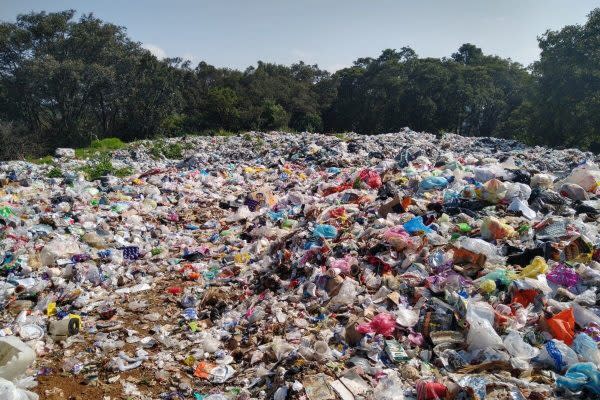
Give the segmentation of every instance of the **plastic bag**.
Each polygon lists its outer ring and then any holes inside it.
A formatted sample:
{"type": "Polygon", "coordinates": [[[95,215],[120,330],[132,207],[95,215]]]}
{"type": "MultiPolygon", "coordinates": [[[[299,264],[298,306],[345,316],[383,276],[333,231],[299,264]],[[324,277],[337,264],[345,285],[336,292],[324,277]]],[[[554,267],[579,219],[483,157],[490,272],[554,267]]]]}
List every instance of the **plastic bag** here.
{"type": "Polygon", "coordinates": [[[539,173],[541,174],[535,174],[531,179],[530,185],[533,188],[549,189],[553,188],[553,183],[554,179],[551,175],[547,174],[539,173]]]}
{"type": "Polygon", "coordinates": [[[481,228],[481,235],[483,239],[490,240],[505,238],[514,234],[514,229],[510,226],[493,217],[486,217],[483,221],[481,228]]]}
{"type": "Polygon", "coordinates": [[[386,230],[384,233],[385,240],[397,250],[402,250],[406,248],[415,249],[421,244],[420,241],[411,238],[410,234],[405,230],[403,226],[396,226],[386,230]]]}
{"type": "Polygon", "coordinates": [[[562,311],[552,317],[547,319],[547,323],[552,334],[555,339],[561,340],[568,345],[572,345],[574,336],[575,320],[572,307],[562,311]]]}
{"type": "Polygon", "coordinates": [[[413,233],[423,232],[427,233],[432,232],[432,229],[427,226],[423,223],[423,219],[420,217],[415,217],[404,224],[403,227],[409,234],[415,234],[413,233]]]}
{"type": "Polygon", "coordinates": [[[578,283],[579,277],[577,273],[573,269],[568,267],[563,264],[559,264],[551,270],[546,276],[547,280],[558,285],[569,287],[573,287],[578,283]]]}
{"type": "Polygon", "coordinates": [[[404,327],[411,327],[415,326],[418,322],[419,318],[418,312],[401,306],[396,313],[396,322],[400,325],[404,327]]]}
{"type": "Polygon", "coordinates": [[[507,192],[507,189],[503,182],[496,179],[491,179],[484,184],[482,190],[482,198],[487,201],[491,203],[497,203],[504,198],[507,192]]]}
{"type": "Polygon", "coordinates": [[[596,169],[590,165],[586,165],[579,168],[574,169],[571,173],[565,180],[565,182],[577,184],[587,191],[593,193],[598,186],[598,182],[600,182],[600,171],[596,169]]]}
{"type": "Polygon", "coordinates": [[[377,315],[368,323],[358,325],[356,329],[359,333],[374,333],[381,334],[385,336],[391,336],[395,329],[396,322],[396,318],[393,314],[382,313],[377,315]]]}
{"type": "Polygon", "coordinates": [[[442,177],[431,176],[426,178],[421,181],[419,186],[421,190],[444,189],[447,185],[448,187],[449,182],[446,178],[442,177]]]}
{"type": "Polygon", "coordinates": [[[503,348],[503,343],[501,337],[495,332],[493,325],[495,314],[493,309],[489,303],[470,301],[467,306],[467,313],[466,318],[470,325],[467,337],[467,342],[469,350],[477,350],[489,348],[503,348]]]}
{"type": "Polygon", "coordinates": [[[40,260],[43,266],[48,266],[53,265],[60,258],[69,259],[75,254],[81,253],[79,245],[75,240],[67,236],[60,236],[46,244],[40,253],[40,260]]]}
{"type": "Polygon", "coordinates": [[[491,280],[495,282],[498,282],[504,286],[508,286],[516,277],[513,271],[509,271],[502,269],[497,269],[485,275],[484,277],[480,278],[480,280],[491,280]]]}
{"type": "Polygon", "coordinates": [[[564,376],[557,377],[556,383],[558,387],[566,388],[573,392],[577,392],[581,390],[586,389],[593,393],[593,394],[600,395],[600,372],[596,366],[592,363],[575,363],[567,371],[564,376]]]}
{"type": "Polygon", "coordinates": [[[533,220],[536,216],[536,212],[530,208],[527,202],[518,198],[514,198],[509,205],[507,209],[513,212],[521,212],[524,217],[533,220]]]}
{"type": "Polygon", "coordinates": [[[337,229],[334,227],[330,225],[324,224],[317,224],[314,229],[313,234],[313,236],[320,238],[331,239],[335,238],[337,235],[337,229]]]}
{"type": "Polygon", "coordinates": [[[330,266],[332,269],[336,269],[345,274],[349,274],[351,270],[351,267],[357,263],[357,259],[348,254],[340,259],[330,258],[330,266]]]}
{"type": "Polygon", "coordinates": [[[39,396],[35,393],[25,390],[31,384],[18,382],[16,384],[10,381],[0,377],[0,398],[4,400],[38,400],[39,396]]]}
{"type": "Polygon", "coordinates": [[[580,305],[576,303],[572,303],[573,312],[575,319],[576,323],[581,327],[587,327],[589,323],[593,323],[600,326],[600,317],[592,311],[587,308],[580,305]]]}
{"type": "Polygon", "coordinates": [[[561,341],[553,339],[544,344],[540,351],[540,353],[536,360],[546,365],[552,366],[556,371],[560,371],[578,362],[578,356],[571,348],[561,341]]]}
{"type": "Polygon", "coordinates": [[[485,255],[488,261],[501,263],[504,259],[498,253],[498,248],[494,245],[481,239],[475,238],[470,238],[462,236],[457,242],[455,246],[469,251],[474,253],[479,254],[485,255]]]}
{"type": "Polygon", "coordinates": [[[380,400],[404,400],[403,389],[404,391],[403,382],[397,377],[388,377],[390,376],[382,378],[374,389],[373,398],[380,400]]]}
{"type": "Polygon", "coordinates": [[[505,199],[509,201],[513,200],[518,199],[522,201],[527,201],[530,196],[532,191],[530,187],[524,183],[512,182],[505,182],[504,185],[506,186],[507,190],[505,195],[505,199]]]}
{"type": "Polygon", "coordinates": [[[20,339],[14,336],[9,336],[0,338],[0,377],[10,380],[14,380],[24,373],[27,369],[34,361],[36,357],[34,351],[20,339]]]}
{"type": "Polygon", "coordinates": [[[340,289],[336,296],[331,299],[329,304],[334,307],[352,304],[354,302],[357,295],[356,284],[352,279],[346,279],[342,284],[340,289]]]}
{"type": "Polygon", "coordinates": [[[536,256],[528,266],[527,266],[519,273],[517,275],[519,279],[526,278],[537,278],[538,275],[547,273],[548,267],[546,262],[543,257],[536,256]]]}
{"type": "Polygon", "coordinates": [[[532,346],[525,342],[519,333],[515,331],[510,331],[508,335],[505,336],[503,343],[510,355],[518,359],[529,360],[535,357],[539,354],[539,349],[532,346]]]}
{"type": "Polygon", "coordinates": [[[362,170],[359,174],[359,179],[364,182],[372,189],[376,189],[380,187],[381,187],[382,183],[381,178],[378,173],[374,171],[369,169],[364,169],[366,170],[362,170]]]}
{"type": "Polygon", "coordinates": [[[594,339],[584,333],[580,333],[575,336],[572,347],[582,360],[592,362],[598,366],[600,366],[600,350],[598,349],[598,345],[594,339]]]}

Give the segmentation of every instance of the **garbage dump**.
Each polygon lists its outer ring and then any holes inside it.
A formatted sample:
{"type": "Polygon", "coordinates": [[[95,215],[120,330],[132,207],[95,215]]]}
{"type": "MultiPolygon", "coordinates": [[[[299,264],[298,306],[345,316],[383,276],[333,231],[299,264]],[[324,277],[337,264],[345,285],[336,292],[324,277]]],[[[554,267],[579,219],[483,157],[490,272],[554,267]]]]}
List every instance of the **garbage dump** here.
{"type": "Polygon", "coordinates": [[[152,141],[133,143],[109,155],[115,167],[130,169],[124,178],[106,174],[90,182],[83,171],[98,160],[78,158],[72,149],[60,149],[50,165],[17,161],[0,164],[0,259],[2,322],[0,333],[0,397],[14,399],[189,399],[201,400],[250,399],[389,399],[511,399],[600,398],[600,315],[598,287],[600,280],[599,194],[600,172],[595,155],[577,150],[553,150],[500,139],[419,133],[407,130],[374,136],[266,133],[253,132],[235,137],[189,137],[165,140],[184,149],[182,156],[172,160],[154,152],[152,141]]]}

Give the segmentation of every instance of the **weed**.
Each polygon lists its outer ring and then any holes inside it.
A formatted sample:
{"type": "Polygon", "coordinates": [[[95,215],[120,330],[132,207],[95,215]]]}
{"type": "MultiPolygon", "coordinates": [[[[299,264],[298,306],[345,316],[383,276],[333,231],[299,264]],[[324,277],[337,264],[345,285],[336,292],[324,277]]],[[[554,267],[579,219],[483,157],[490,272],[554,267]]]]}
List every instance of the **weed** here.
{"type": "Polygon", "coordinates": [[[61,178],[63,175],[61,168],[55,167],[51,169],[48,174],[48,178],[61,178]]]}
{"type": "Polygon", "coordinates": [[[81,171],[86,175],[86,179],[92,181],[100,179],[103,176],[109,175],[114,173],[115,169],[111,161],[111,155],[108,153],[101,153],[98,157],[89,164],[81,168],[81,171]]]}
{"type": "Polygon", "coordinates": [[[120,168],[115,170],[113,174],[117,177],[123,178],[129,176],[133,174],[133,169],[130,167],[123,167],[125,168],[120,168]]]}
{"type": "Polygon", "coordinates": [[[166,143],[161,140],[157,140],[152,143],[152,146],[149,151],[154,159],[159,159],[163,157],[163,156],[169,159],[179,159],[183,157],[183,147],[178,143],[166,143]]]}

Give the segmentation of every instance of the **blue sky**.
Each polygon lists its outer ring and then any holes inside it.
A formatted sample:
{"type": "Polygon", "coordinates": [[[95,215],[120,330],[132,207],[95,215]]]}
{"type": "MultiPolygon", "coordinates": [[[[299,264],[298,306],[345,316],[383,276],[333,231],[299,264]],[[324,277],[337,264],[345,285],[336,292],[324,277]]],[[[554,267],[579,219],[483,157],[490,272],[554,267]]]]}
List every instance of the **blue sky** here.
{"type": "Polygon", "coordinates": [[[81,13],[91,12],[103,19],[126,27],[129,35],[159,56],[180,56],[191,60],[194,64],[202,60],[214,65],[243,69],[259,60],[288,64],[301,60],[332,71],[349,65],[359,57],[377,57],[382,49],[410,46],[421,56],[435,57],[450,56],[462,43],[470,42],[482,47],[485,53],[508,57],[527,65],[539,57],[536,38],[547,30],[584,22],[589,11],[600,6],[600,0],[424,0],[420,1],[388,0],[194,0],[0,0],[0,19],[13,21],[17,14],[43,10],[52,11],[72,8],[81,13]]]}

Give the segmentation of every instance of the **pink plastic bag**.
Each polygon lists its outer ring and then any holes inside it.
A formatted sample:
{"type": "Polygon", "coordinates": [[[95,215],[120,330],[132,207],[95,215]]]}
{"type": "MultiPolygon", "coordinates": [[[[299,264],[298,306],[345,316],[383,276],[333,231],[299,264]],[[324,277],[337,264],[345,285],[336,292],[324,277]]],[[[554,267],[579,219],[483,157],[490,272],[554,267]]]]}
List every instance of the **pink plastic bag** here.
{"type": "Polygon", "coordinates": [[[340,270],[340,272],[345,274],[349,274],[351,270],[351,266],[357,263],[357,262],[356,258],[355,258],[350,255],[346,255],[344,258],[340,259],[333,259],[335,258],[330,259],[330,267],[333,268],[340,270]]]}
{"type": "Polygon", "coordinates": [[[385,336],[391,336],[395,329],[396,321],[394,316],[390,314],[382,313],[376,316],[368,323],[358,325],[356,328],[358,332],[363,334],[368,333],[374,333],[381,334],[385,336]]]}
{"type": "Polygon", "coordinates": [[[400,225],[387,229],[384,233],[384,239],[397,250],[402,250],[406,248],[413,249],[418,248],[421,244],[419,238],[415,237],[416,238],[411,237],[409,233],[400,225]]]}

